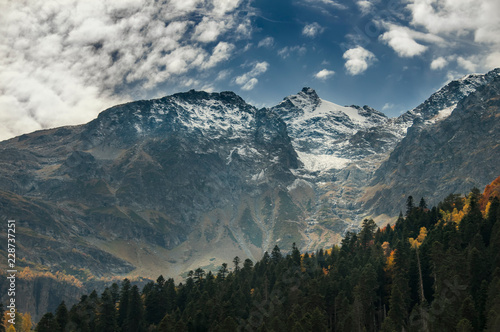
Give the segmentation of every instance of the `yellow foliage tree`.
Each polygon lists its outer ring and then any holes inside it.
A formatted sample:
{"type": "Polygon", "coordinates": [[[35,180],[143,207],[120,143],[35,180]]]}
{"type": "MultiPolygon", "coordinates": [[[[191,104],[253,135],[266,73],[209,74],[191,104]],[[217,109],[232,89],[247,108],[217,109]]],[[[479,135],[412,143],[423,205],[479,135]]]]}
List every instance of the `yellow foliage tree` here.
{"type": "Polygon", "coordinates": [[[30,313],[27,313],[23,315],[23,317],[22,330],[26,332],[31,331],[32,327],[32,322],[30,313]]]}
{"type": "Polygon", "coordinates": [[[390,252],[390,245],[388,241],[385,241],[381,246],[384,252],[384,254],[386,257],[389,256],[390,252]]]}

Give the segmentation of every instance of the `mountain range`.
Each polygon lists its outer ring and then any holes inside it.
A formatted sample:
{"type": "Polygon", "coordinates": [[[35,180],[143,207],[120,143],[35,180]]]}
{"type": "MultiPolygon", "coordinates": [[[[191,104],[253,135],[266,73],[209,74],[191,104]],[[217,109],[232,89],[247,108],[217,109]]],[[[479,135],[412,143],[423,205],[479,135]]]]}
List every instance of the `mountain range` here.
{"type": "MultiPolygon", "coordinates": [[[[0,206],[4,218],[16,219],[18,252],[23,267],[78,276],[178,276],[198,267],[214,270],[235,257],[257,259],[276,245],[288,251],[294,242],[301,250],[312,250],[338,243],[347,231],[356,230],[364,218],[371,217],[381,225],[393,221],[404,208],[407,196],[424,197],[430,206],[451,193],[466,193],[473,187],[483,188],[500,174],[500,68],[483,75],[469,75],[446,85],[417,107],[396,118],[390,118],[368,106],[340,106],[320,98],[312,88],[305,88],[271,108],[257,109],[232,92],[210,93],[192,90],[158,99],[138,101],[112,107],[87,124],[38,131],[0,142],[0,206]]],[[[0,247],[6,253],[5,242],[0,247]]]]}

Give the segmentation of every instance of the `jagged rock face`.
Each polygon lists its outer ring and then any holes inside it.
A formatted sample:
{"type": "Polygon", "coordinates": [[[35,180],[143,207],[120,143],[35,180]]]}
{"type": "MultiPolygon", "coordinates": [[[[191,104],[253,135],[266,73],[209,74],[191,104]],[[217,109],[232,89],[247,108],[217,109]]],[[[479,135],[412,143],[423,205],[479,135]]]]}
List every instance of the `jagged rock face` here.
{"type": "Polygon", "coordinates": [[[306,170],[314,172],[342,168],[352,160],[359,160],[373,152],[354,139],[352,145],[350,140],[360,131],[383,125],[388,122],[388,118],[383,114],[367,106],[362,107],[356,106],[345,107],[320,99],[314,90],[305,87],[299,94],[287,97],[278,105],[271,109],[279,114],[287,124],[292,141],[306,170]]]}
{"type": "Polygon", "coordinates": [[[306,88],[271,109],[256,110],[232,92],[212,93],[191,91],[153,100],[118,105],[101,113],[97,119],[85,125],[52,129],[25,135],[0,143],[0,203],[8,215],[17,216],[21,240],[28,244],[19,253],[56,271],[66,266],[88,267],[95,275],[136,273],[154,277],[160,274],[175,275],[200,266],[214,268],[236,256],[256,258],[277,244],[286,251],[294,241],[303,249],[313,249],[339,241],[349,222],[353,228],[366,215],[394,214],[399,212],[401,201],[409,195],[441,198],[448,193],[491,182],[490,174],[498,170],[493,156],[479,155],[492,165],[477,171],[466,155],[475,149],[467,139],[469,133],[492,132],[482,148],[498,139],[493,129],[481,123],[489,121],[496,124],[499,118],[494,115],[494,93],[481,90],[485,86],[494,92],[500,72],[496,70],[484,75],[472,75],[447,85],[418,107],[393,120],[367,106],[340,106],[321,99],[313,89],[306,88]],[[481,107],[490,110],[477,118],[464,116],[478,113],[481,107]],[[464,181],[450,171],[462,166],[459,174],[468,180],[464,181]]]}
{"type": "MultiPolygon", "coordinates": [[[[37,132],[0,143],[0,161],[2,165],[0,189],[5,212],[18,217],[18,226],[23,229],[21,242],[28,244],[19,254],[28,257],[35,263],[48,264],[56,270],[66,263],[88,268],[96,275],[128,273],[137,265],[136,253],[124,254],[123,242],[141,243],[171,251],[193,237],[208,245],[216,246],[224,241],[229,242],[244,254],[257,256],[267,249],[262,243],[270,244],[282,238],[282,232],[272,233],[281,214],[271,211],[262,214],[260,205],[268,198],[269,204],[279,206],[279,201],[290,200],[285,188],[296,179],[290,170],[300,166],[284,123],[279,116],[266,109],[257,110],[232,92],[213,94],[191,91],[156,100],[135,102],[114,107],[101,113],[97,119],[85,125],[37,132]],[[260,234],[251,239],[243,233],[244,224],[260,234]],[[246,205],[252,205],[255,212],[244,214],[246,205]],[[40,251],[39,247],[50,247],[52,250],[40,251]],[[101,267],[93,261],[107,263],[101,267]]],[[[295,230],[289,241],[301,241],[295,230]]]]}
{"type": "MultiPolygon", "coordinates": [[[[474,81],[487,82],[472,93],[468,90],[469,94],[458,102],[451,115],[441,121],[436,122],[421,120],[415,122],[406,136],[376,172],[367,191],[365,208],[376,214],[384,213],[394,215],[398,213],[408,195],[412,195],[416,198],[425,197],[432,206],[451,193],[467,193],[474,187],[482,188],[498,176],[500,169],[500,71],[496,70],[474,81]]],[[[447,86],[463,88],[463,82],[456,83],[447,86]]]]}
{"type": "Polygon", "coordinates": [[[306,88],[272,108],[257,110],[232,92],[212,93],[190,91],[154,100],[134,102],[109,108],[88,124],[40,131],[0,142],[0,208],[5,216],[16,219],[18,254],[29,266],[42,265],[53,271],[73,272],[85,268],[96,276],[109,275],[176,276],[199,267],[214,270],[224,262],[230,262],[235,257],[256,259],[276,244],[286,251],[295,241],[302,250],[312,250],[339,242],[344,231],[355,229],[365,215],[396,216],[408,195],[423,196],[432,204],[452,192],[466,192],[473,186],[483,187],[499,175],[500,73],[498,69],[484,75],[471,75],[447,85],[415,109],[393,119],[367,106],[340,106],[321,99],[313,89],[306,88]]]}
{"type": "Polygon", "coordinates": [[[425,101],[414,109],[406,112],[397,119],[402,122],[407,122],[411,124],[415,119],[424,120],[440,119],[449,115],[458,102],[479,88],[490,83],[500,75],[500,68],[497,68],[483,75],[475,74],[468,75],[461,79],[452,81],[431,96],[425,101]]]}

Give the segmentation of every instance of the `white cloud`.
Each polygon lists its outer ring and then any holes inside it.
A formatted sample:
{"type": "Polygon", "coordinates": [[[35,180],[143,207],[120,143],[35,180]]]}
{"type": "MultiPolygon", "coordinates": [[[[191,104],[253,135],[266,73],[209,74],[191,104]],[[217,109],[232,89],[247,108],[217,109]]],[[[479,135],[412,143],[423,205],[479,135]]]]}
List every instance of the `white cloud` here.
{"type": "Polygon", "coordinates": [[[246,82],[241,88],[241,89],[246,91],[251,90],[253,89],[258,82],[258,79],[256,78],[252,78],[246,82]]]}
{"type": "Polygon", "coordinates": [[[470,72],[475,72],[478,66],[477,64],[472,61],[477,60],[473,58],[466,59],[463,57],[461,56],[457,58],[457,62],[459,66],[465,69],[470,72]]]}
{"type": "Polygon", "coordinates": [[[218,74],[216,78],[217,81],[223,80],[227,79],[230,75],[231,74],[231,70],[229,69],[224,69],[226,70],[221,70],[218,74]]]}
{"type": "Polygon", "coordinates": [[[331,0],[305,0],[305,2],[315,4],[321,4],[331,6],[338,9],[346,9],[348,8],[344,5],[338,2],[331,0]]]}
{"type": "Polygon", "coordinates": [[[486,57],[485,65],[487,70],[490,70],[496,68],[500,68],[500,52],[493,52],[486,57]]]}
{"type": "Polygon", "coordinates": [[[444,58],[442,57],[438,57],[431,62],[430,67],[433,70],[437,70],[442,69],[448,65],[448,61],[444,58]]]}
{"type": "Polygon", "coordinates": [[[484,0],[480,1],[468,0],[439,1],[435,0],[409,0],[407,6],[411,16],[411,25],[428,33],[454,41],[451,45],[447,45],[451,54],[463,52],[464,49],[474,50],[475,57],[473,60],[464,58],[456,58],[459,66],[469,71],[493,69],[496,55],[500,50],[500,21],[497,16],[500,11],[500,0],[484,0]]]}
{"type": "Polygon", "coordinates": [[[318,23],[314,22],[305,26],[304,27],[302,31],[302,34],[308,37],[314,38],[318,34],[323,32],[324,28],[321,27],[318,23]]]}
{"type": "Polygon", "coordinates": [[[411,35],[410,30],[404,27],[393,26],[391,29],[380,36],[380,39],[390,46],[400,57],[412,57],[421,54],[426,51],[428,47],[423,45],[416,42],[414,36],[411,35]]]}
{"type": "Polygon", "coordinates": [[[392,103],[385,103],[382,108],[383,112],[384,111],[394,108],[396,106],[392,103]]]}
{"type": "Polygon", "coordinates": [[[315,74],[314,76],[318,79],[325,80],[330,77],[334,75],[335,73],[334,71],[325,69],[322,69],[322,70],[315,74]]]}
{"type": "Polygon", "coordinates": [[[410,0],[407,7],[411,10],[412,18],[412,24],[416,26],[421,26],[425,28],[430,32],[436,34],[443,33],[459,35],[463,35],[473,31],[476,42],[496,43],[500,41],[500,22],[497,15],[500,11],[500,2],[496,0],[484,0],[480,1],[468,0],[440,1],[438,4],[436,0],[431,1],[427,0],[410,0]]]}
{"type": "Polygon", "coordinates": [[[235,46],[232,44],[225,42],[220,41],[214,48],[212,54],[206,62],[202,64],[202,68],[211,68],[215,66],[221,62],[229,59],[232,51],[234,50],[235,46]]]}
{"type": "Polygon", "coordinates": [[[345,68],[350,75],[357,75],[362,73],[372,64],[377,60],[377,59],[373,53],[367,50],[360,46],[347,50],[343,55],[343,58],[347,60],[345,64],[345,68]]]}
{"type": "Polygon", "coordinates": [[[28,1],[2,1],[0,18],[0,140],[37,129],[89,121],[105,108],[130,99],[128,87],[132,87],[140,94],[146,96],[154,91],[162,82],[178,82],[180,86],[210,86],[205,82],[194,78],[197,74],[207,77],[205,73],[229,59],[233,55],[235,39],[248,37],[251,32],[251,23],[246,0],[171,0],[166,2],[142,0],[85,0],[32,0],[28,1]]]}
{"type": "Polygon", "coordinates": [[[271,48],[274,44],[274,38],[272,37],[267,37],[263,39],[258,43],[258,47],[264,47],[271,48]]]}
{"type": "Polygon", "coordinates": [[[374,8],[374,4],[372,1],[366,0],[360,0],[356,2],[356,3],[362,14],[365,15],[369,14],[373,9],[374,8]]]}
{"type": "Polygon", "coordinates": [[[264,61],[262,62],[255,62],[252,69],[250,71],[235,78],[235,83],[241,86],[241,90],[252,90],[258,82],[258,80],[256,77],[266,72],[269,67],[269,63],[264,61]]]}
{"type": "Polygon", "coordinates": [[[307,50],[304,46],[300,46],[296,45],[297,46],[289,47],[288,46],[283,48],[278,51],[278,55],[279,55],[284,59],[285,59],[291,55],[293,53],[297,53],[298,56],[304,56],[307,51],[307,50]]]}

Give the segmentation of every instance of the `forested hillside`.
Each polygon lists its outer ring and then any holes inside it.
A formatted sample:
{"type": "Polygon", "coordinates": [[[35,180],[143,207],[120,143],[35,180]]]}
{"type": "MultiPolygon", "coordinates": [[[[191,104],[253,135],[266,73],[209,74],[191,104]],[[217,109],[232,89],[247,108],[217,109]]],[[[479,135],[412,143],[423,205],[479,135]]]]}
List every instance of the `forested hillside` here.
{"type": "Polygon", "coordinates": [[[340,246],[311,253],[301,253],[294,245],[286,255],[276,246],[273,251],[254,264],[250,259],[242,261],[236,256],[231,264],[224,264],[216,274],[199,269],[190,272],[186,280],[178,284],[171,279],[166,280],[161,276],[140,290],[126,279],[120,285],[114,284],[99,295],[95,292],[81,298],[81,302],[68,309],[63,302],[55,314],[47,313],[37,325],[39,331],[276,331],[500,331],[500,181],[499,177],[482,193],[474,188],[467,197],[449,195],[436,207],[428,208],[424,199],[408,197],[405,215],[401,214],[395,225],[378,228],[372,220],[365,220],[359,234],[347,233],[340,246]]]}

